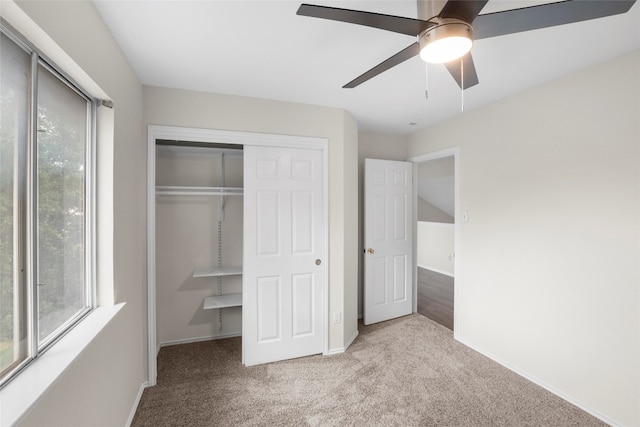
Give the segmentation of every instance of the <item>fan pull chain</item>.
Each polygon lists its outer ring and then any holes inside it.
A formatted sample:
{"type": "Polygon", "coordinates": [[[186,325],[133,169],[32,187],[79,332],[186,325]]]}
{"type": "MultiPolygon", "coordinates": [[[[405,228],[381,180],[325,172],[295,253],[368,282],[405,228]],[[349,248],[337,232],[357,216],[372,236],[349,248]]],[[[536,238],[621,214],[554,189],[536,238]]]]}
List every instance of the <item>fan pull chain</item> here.
{"type": "Polygon", "coordinates": [[[429,96],[429,82],[428,63],[425,63],[425,96],[428,100],[429,96]]]}
{"type": "Polygon", "coordinates": [[[464,87],[465,89],[464,82],[464,57],[462,57],[461,60],[461,112],[464,112],[464,87]]]}

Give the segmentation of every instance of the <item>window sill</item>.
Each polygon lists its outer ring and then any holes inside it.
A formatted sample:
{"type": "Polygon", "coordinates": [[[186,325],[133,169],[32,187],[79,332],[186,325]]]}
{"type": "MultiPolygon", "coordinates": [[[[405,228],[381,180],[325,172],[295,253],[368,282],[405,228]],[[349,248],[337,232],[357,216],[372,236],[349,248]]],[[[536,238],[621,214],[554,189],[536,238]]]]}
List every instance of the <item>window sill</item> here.
{"type": "Polygon", "coordinates": [[[108,307],[98,307],[41,356],[22,371],[0,391],[0,426],[10,426],[18,423],[48,391],[64,373],[67,369],[103,329],[110,323],[125,304],[124,303],[108,307]]]}

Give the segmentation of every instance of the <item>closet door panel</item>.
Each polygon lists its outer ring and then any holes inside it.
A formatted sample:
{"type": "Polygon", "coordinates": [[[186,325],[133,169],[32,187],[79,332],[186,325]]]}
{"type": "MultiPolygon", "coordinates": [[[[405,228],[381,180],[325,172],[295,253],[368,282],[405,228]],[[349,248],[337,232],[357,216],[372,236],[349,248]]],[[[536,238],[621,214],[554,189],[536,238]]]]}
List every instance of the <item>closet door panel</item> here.
{"type": "Polygon", "coordinates": [[[280,236],[280,196],[277,192],[261,191],[256,193],[256,211],[261,213],[256,216],[256,230],[258,231],[256,256],[260,257],[269,256],[274,256],[280,253],[280,246],[279,242],[280,236]]]}
{"type": "Polygon", "coordinates": [[[243,363],[251,365],[321,353],[323,349],[324,330],[322,326],[325,284],[325,270],[322,260],[324,253],[324,238],[322,156],[321,150],[244,146],[244,189],[245,193],[244,216],[243,335],[243,363]],[[258,283],[266,277],[278,279],[278,292],[270,290],[274,285],[261,289],[258,283]]]}
{"type": "Polygon", "coordinates": [[[302,337],[314,333],[314,296],[313,275],[309,274],[302,274],[293,276],[292,292],[293,290],[293,331],[292,333],[293,337],[302,337]]]}
{"type": "Polygon", "coordinates": [[[281,322],[279,306],[281,298],[280,277],[261,277],[256,280],[257,303],[258,335],[258,342],[265,342],[281,339],[281,322]]]}
{"type": "Polygon", "coordinates": [[[292,220],[291,224],[292,228],[292,250],[295,255],[310,254],[313,250],[313,194],[309,192],[294,192],[292,195],[292,220]]]}

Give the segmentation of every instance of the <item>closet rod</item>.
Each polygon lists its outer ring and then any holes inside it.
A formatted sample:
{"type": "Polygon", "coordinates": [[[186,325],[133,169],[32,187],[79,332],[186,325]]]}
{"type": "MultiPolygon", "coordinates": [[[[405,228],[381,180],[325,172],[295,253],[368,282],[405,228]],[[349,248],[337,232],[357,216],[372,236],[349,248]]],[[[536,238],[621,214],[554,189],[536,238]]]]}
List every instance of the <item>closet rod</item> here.
{"type": "Polygon", "coordinates": [[[184,141],[182,140],[174,140],[156,139],[156,145],[161,146],[193,147],[212,148],[219,149],[230,150],[243,151],[243,145],[239,144],[211,143],[213,142],[184,141]]]}
{"type": "Polygon", "coordinates": [[[156,186],[156,196],[165,195],[172,195],[177,196],[181,195],[192,196],[222,196],[243,195],[243,188],[239,187],[198,187],[176,186],[156,186]]]}

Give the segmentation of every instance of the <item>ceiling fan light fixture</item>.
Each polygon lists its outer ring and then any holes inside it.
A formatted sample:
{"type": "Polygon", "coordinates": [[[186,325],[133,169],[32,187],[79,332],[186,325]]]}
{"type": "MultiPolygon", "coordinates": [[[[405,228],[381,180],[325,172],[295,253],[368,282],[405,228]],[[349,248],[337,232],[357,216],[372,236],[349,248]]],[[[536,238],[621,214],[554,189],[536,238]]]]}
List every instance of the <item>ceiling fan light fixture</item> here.
{"type": "Polygon", "coordinates": [[[472,45],[473,33],[471,25],[463,21],[455,19],[445,19],[439,18],[438,25],[427,30],[419,36],[420,52],[421,59],[428,63],[446,63],[464,56],[471,49],[472,45]]]}

